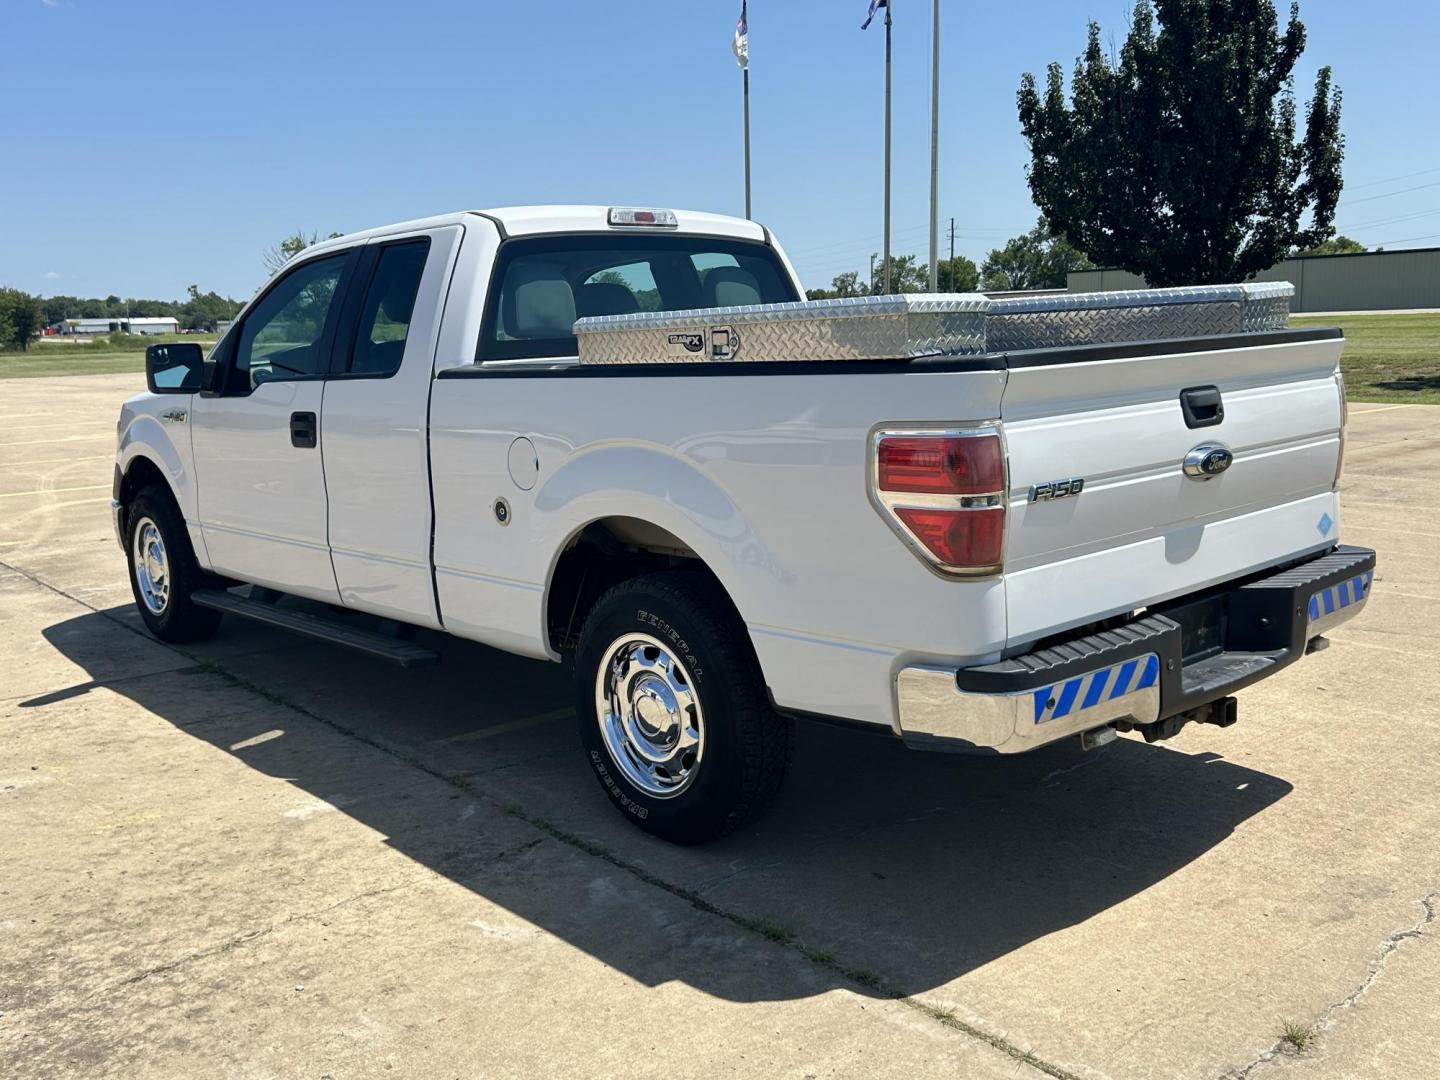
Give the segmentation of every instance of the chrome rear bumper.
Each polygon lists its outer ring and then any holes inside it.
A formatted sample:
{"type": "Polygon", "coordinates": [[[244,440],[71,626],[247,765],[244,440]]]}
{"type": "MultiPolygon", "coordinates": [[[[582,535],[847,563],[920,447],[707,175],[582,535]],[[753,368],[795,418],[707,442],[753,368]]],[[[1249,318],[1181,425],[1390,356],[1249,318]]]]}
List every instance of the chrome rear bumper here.
{"type": "Polygon", "coordinates": [[[1359,613],[1369,600],[1376,559],[1373,550],[1342,547],[1277,572],[1171,602],[1124,625],[983,667],[954,669],[937,666],[906,666],[896,677],[897,708],[904,741],[916,748],[970,753],[1016,753],[1119,722],[1143,727],[1199,709],[1277,671],[1302,656],[1312,640],[1359,613]]]}

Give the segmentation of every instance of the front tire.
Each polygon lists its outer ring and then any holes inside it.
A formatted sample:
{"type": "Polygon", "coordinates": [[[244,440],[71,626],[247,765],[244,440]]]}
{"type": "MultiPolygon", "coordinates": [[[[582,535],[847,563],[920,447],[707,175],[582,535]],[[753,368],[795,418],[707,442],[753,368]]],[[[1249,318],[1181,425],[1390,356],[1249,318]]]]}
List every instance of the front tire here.
{"type": "Polygon", "coordinates": [[[194,554],[184,522],[168,490],[150,486],[137,494],[126,511],[126,547],[132,592],[138,610],[149,631],[162,641],[184,643],[210,637],[219,625],[221,613],[192,604],[190,594],[210,583],[194,554]]]}
{"type": "Polygon", "coordinates": [[[722,592],[704,575],[686,570],[648,575],[619,584],[602,596],[586,619],[576,652],[577,716],[581,742],[594,773],[613,805],[643,830],[675,843],[694,844],[721,837],[763,813],[774,799],[793,757],[793,724],[774,713],[748,635],[722,592]]]}

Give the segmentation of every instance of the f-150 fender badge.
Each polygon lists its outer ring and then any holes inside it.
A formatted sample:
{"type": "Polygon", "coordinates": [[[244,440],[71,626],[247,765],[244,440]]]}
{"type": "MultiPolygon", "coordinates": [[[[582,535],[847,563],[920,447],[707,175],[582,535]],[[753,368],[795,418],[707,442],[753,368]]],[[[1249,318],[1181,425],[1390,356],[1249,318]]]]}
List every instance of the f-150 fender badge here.
{"type": "Polygon", "coordinates": [[[703,353],[705,346],[705,335],[701,332],[673,332],[667,336],[667,353],[672,356],[689,356],[703,353]]]}
{"type": "Polygon", "coordinates": [[[1070,478],[1033,485],[1029,491],[1029,502],[1051,501],[1079,495],[1084,488],[1085,480],[1081,478],[1070,478]]]}
{"type": "Polygon", "coordinates": [[[1204,443],[1189,451],[1183,460],[1183,472],[1188,478],[1205,481],[1224,473],[1233,464],[1234,458],[1233,453],[1226,447],[1217,443],[1204,443]]]}

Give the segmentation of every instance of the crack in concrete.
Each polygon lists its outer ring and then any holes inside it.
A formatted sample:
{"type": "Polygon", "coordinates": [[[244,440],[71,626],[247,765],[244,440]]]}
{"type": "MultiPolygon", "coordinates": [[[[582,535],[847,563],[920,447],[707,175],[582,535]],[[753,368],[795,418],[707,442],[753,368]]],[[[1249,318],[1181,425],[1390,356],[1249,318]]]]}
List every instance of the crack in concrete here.
{"type": "MultiPolygon", "coordinates": [[[[168,649],[201,665],[230,683],[391,757],[468,794],[537,829],[556,840],[611,865],[643,883],[662,890],[689,904],[693,909],[721,919],[754,934],[857,986],[919,1013],[949,1029],[986,1044],[1015,1061],[1057,1080],[1081,1080],[1079,1075],[1019,1047],[1004,1036],[981,1029],[919,999],[888,987],[883,977],[863,969],[850,967],[829,954],[807,948],[788,930],[779,931],[764,920],[722,908],[693,889],[674,884],[592,842],[559,827],[513,803],[507,803],[471,784],[467,777],[444,772],[412,754],[347,727],[225,669],[221,664],[151,637],[145,630],[131,625],[27,571],[0,561],[0,568],[12,570],[36,584],[110,620],[160,648],[168,649]]],[[[286,924],[282,923],[250,932],[213,948],[133,975],[115,986],[132,984],[209,956],[226,952],[286,924]]]]}
{"type": "MultiPolygon", "coordinates": [[[[1371,962],[1365,978],[1346,996],[1325,1009],[1308,1030],[1317,1036],[1332,1027],[1340,1011],[1353,1007],[1368,991],[1382,974],[1388,957],[1406,941],[1426,936],[1428,926],[1436,921],[1437,913],[1437,901],[1440,897],[1440,890],[1435,890],[1420,898],[1418,902],[1422,909],[1422,917],[1411,927],[1394,932],[1382,941],[1375,957],[1371,962]]],[[[1243,1067],[1223,1074],[1219,1080],[1245,1080],[1257,1069],[1283,1056],[1289,1056],[1282,1039],[1243,1067]]]]}
{"type": "Polygon", "coordinates": [[[419,883],[419,879],[415,878],[395,885],[366,890],[312,911],[297,913],[257,928],[246,931],[208,948],[197,950],[175,960],[143,969],[116,982],[92,992],[90,998],[142,982],[156,976],[171,973],[197,961],[228,953],[245,944],[268,936],[276,931],[298,923],[317,919],[342,907],[367,899],[399,891],[419,883]]]}

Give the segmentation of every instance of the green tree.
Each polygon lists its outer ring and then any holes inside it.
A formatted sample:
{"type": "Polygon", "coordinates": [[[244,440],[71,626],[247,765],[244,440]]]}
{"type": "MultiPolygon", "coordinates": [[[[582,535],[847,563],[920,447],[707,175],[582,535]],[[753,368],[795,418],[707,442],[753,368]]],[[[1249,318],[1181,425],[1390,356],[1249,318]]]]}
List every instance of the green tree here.
{"type": "Polygon", "coordinates": [[[74,297],[58,295],[41,300],[42,309],[45,325],[49,326],[61,321],[66,318],[78,317],[79,298],[74,297]]]}
{"type": "Polygon", "coordinates": [[[963,293],[976,291],[979,287],[980,273],[974,262],[965,256],[956,256],[952,259],[945,259],[937,261],[937,281],[938,291],[948,293],[963,293]]]}
{"type": "Polygon", "coordinates": [[[1092,262],[1062,237],[1056,236],[1042,216],[1033,229],[1008,241],[1003,248],[993,249],[981,265],[981,280],[984,290],[999,291],[1065,288],[1069,272],[1091,268],[1092,262]]]}
{"type": "MultiPolygon", "coordinates": [[[[919,261],[918,257],[913,254],[890,256],[890,285],[889,294],[915,293],[928,291],[928,264],[919,261]]],[[[873,284],[868,291],[875,295],[884,294],[884,260],[879,258],[878,254],[871,257],[875,260],[875,271],[873,284]]]]}
{"type": "Polygon", "coordinates": [[[1362,253],[1368,251],[1364,245],[1344,235],[1337,235],[1309,248],[1293,252],[1292,256],[1334,255],[1362,253]]]}
{"type": "MultiPolygon", "coordinates": [[[[842,298],[883,294],[883,268],[877,265],[873,284],[862,279],[859,271],[848,271],[833,277],[830,289],[819,288],[807,290],[806,297],[812,300],[842,298]]],[[[957,256],[952,260],[940,260],[937,265],[939,292],[972,292],[978,288],[979,273],[973,261],[963,256],[957,256]]],[[[891,293],[915,293],[928,291],[928,265],[920,262],[917,255],[892,256],[891,293]]]]}
{"type": "Polygon", "coordinates": [[[1140,0],[1119,57],[1105,55],[1097,23],[1090,23],[1087,48],[1075,65],[1067,104],[1061,65],[1049,64],[1044,91],[1027,72],[1018,92],[1019,119],[1033,158],[1027,174],[1033,197],[1052,227],[1097,261],[1131,270],[1158,286],[1238,281],[1272,265],[1288,251],[1313,247],[1331,235],[1335,208],[1342,186],[1343,138],[1339,129],[1341,96],[1328,67],[1320,68],[1299,141],[1292,72],[1307,40],[1295,3],[1283,32],[1271,0],[1140,0]]]}
{"type": "Polygon", "coordinates": [[[31,341],[43,324],[44,314],[39,298],[14,288],[0,288],[0,346],[27,350],[31,341]]]}
{"type": "Polygon", "coordinates": [[[213,291],[201,294],[197,285],[192,284],[187,288],[188,299],[177,306],[176,316],[184,329],[214,331],[218,321],[233,319],[243,305],[239,301],[222,297],[213,291]]]}
{"type": "MultiPolygon", "coordinates": [[[[295,255],[320,241],[318,232],[311,232],[308,237],[301,231],[297,231],[262,253],[262,258],[268,274],[273,275],[295,255]]],[[[337,232],[331,232],[327,238],[332,239],[343,235],[337,232]]]]}

